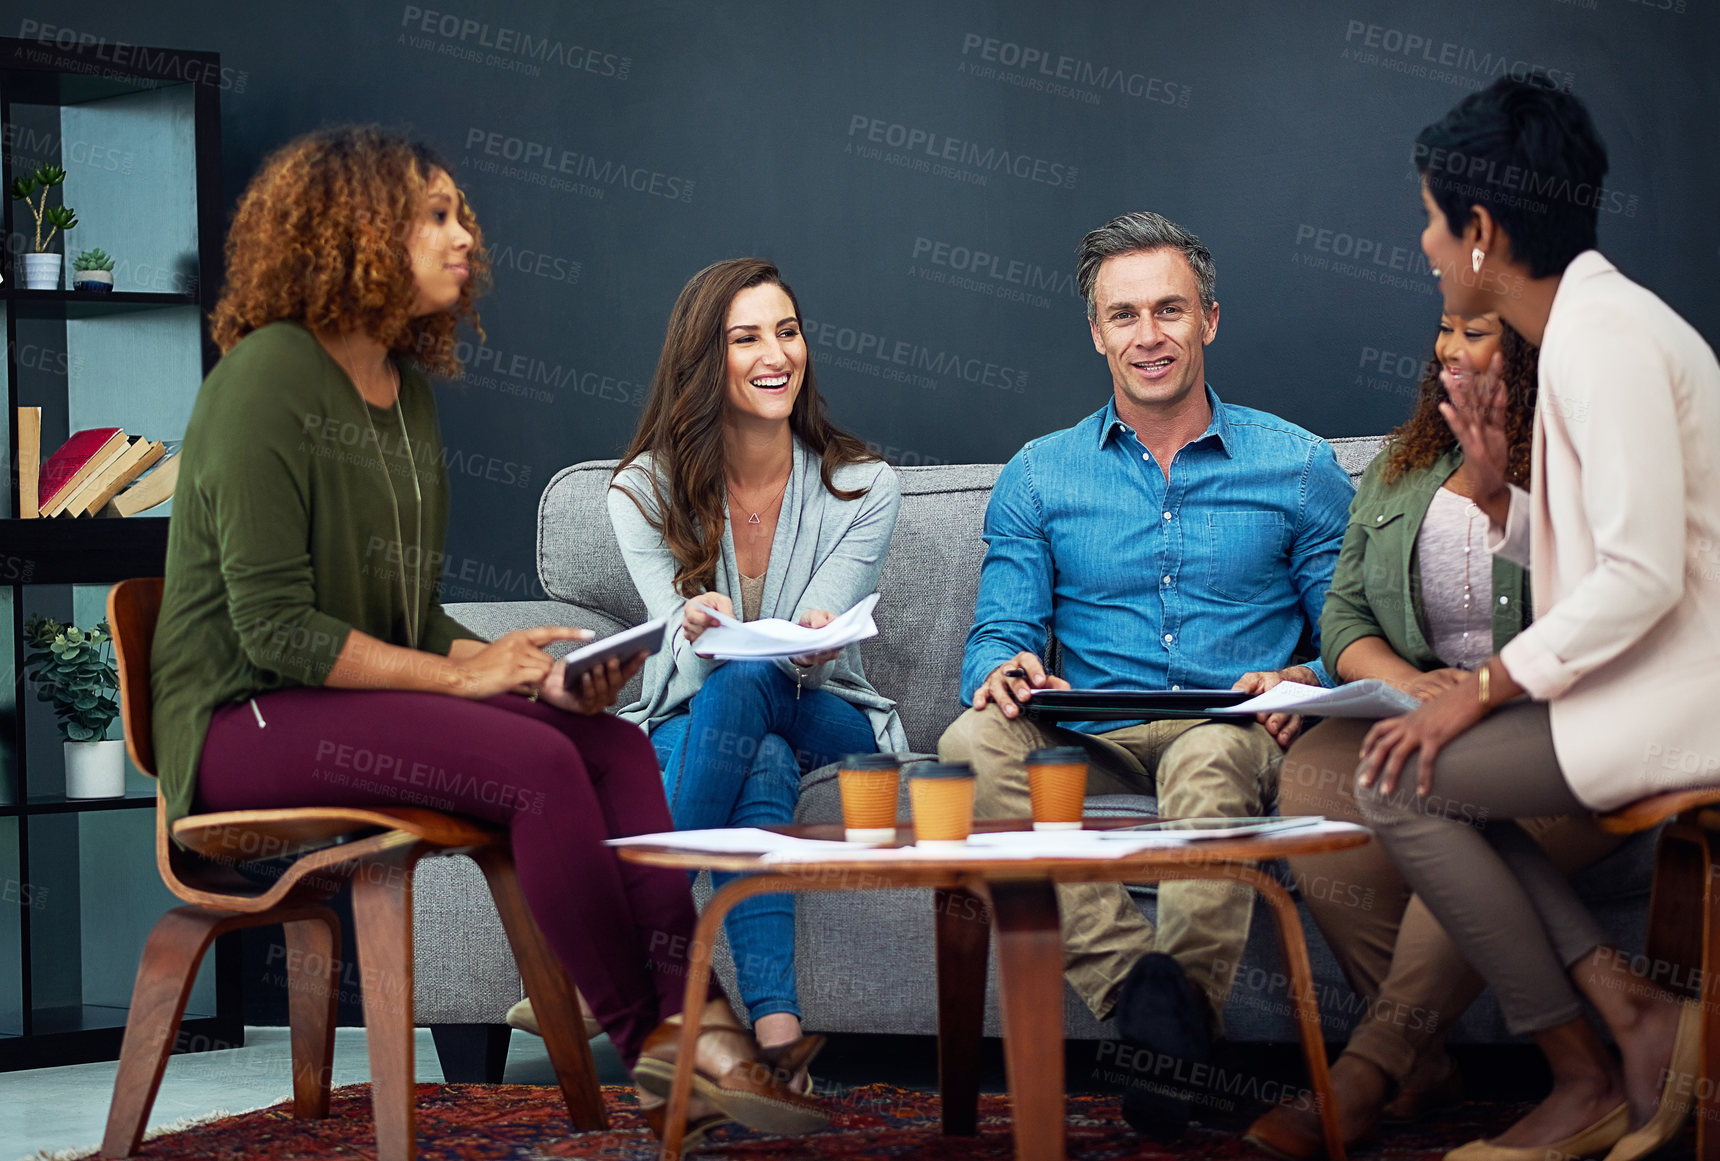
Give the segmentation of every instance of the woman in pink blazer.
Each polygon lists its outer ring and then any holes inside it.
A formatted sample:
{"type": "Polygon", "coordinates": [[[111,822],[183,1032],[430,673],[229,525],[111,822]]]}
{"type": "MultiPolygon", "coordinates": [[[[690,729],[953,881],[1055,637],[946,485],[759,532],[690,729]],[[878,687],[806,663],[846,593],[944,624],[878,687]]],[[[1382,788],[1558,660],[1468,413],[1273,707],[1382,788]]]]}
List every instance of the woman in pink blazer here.
{"type": "Polygon", "coordinates": [[[1505,392],[1495,364],[1448,375],[1446,414],[1478,479],[1475,499],[1494,523],[1492,550],[1530,567],[1537,620],[1480,669],[1410,715],[1377,723],[1363,743],[1356,801],[1408,881],[1497,994],[1511,1031],[1535,1037],[1555,1077],[1551,1095],[1506,1132],[1449,1153],[1459,1161],[1541,1161],[1552,1152],[1636,1161],[1675,1135],[1697,1090],[1700,1018],[1614,950],[1565,880],[1513,819],[1607,809],[1679,787],[1720,783],[1720,570],[1720,366],[1705,339],[1654,294],[1628,279],[1593,248],[1607,154],[1585,107],[1572,95],[1506,79],[1468,98],[1418,137],[1415,148],[1428,224],[1421,242],[1452,314],[1495,312],[1541,350],[1529,491],[1506,484],[1505,392]],[[1616,1063],[1582,1012],[1585,999],[1606,1023],[1623,1059],[1616,1063]]]}

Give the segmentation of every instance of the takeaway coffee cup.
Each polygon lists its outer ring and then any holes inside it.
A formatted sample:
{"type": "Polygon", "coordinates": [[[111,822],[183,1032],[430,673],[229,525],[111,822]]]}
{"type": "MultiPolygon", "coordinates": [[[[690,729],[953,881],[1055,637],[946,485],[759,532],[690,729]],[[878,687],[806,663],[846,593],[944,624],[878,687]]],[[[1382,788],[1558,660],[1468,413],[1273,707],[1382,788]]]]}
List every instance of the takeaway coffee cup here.
{"type": "Polygon", "coordinates": [[[877,753],[849,754],[840,765],[838,774],[846,841],[887,844],[895,839],[899,780],[899,762],[893,755],[877,753]]]}
{"type": "Polygon", "coordinates": [[[1034,830],[1081,830],[1088,771],[1086,752],[1079,747],[1055,747],[1033,751],[1026,758],[1034,830]]]}
{"type": "Polygon", "coordinates": [[[972,827],[975,782],[971,767],[968,763],[928,763],[915,764],[909,771],[909,787],[917,847],[934,848],[964,848],[972,827]]]}

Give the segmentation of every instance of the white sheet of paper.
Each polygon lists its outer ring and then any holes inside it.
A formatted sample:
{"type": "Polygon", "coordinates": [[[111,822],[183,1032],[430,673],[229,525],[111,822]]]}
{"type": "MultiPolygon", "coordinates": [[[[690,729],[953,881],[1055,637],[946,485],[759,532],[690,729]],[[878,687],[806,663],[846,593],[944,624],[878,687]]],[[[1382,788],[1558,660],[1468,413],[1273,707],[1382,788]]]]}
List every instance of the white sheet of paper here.
{"type": "Polygon", "coordinates": [[[689,852],[719,854],[764,854],[776,851],[803,849],[821,858],[849,847],[846,842],[799,838],[757,828],[742,827],[663,832],[609,839],[604,845],[615,847],[642,845],[657,845],[689,852]]]}
{"type": "Polygon", "coordinates": [[[879,599],[878,594],[873,592],[822,628],[812,629],[778,618],[743,622],[730,615],[706,609],[719,624],[701,634],[693,647],[699,655],[723,660],[787,658],[842,648],[849,644],[876,636],[878,631],[871,614],[879,599]]]}
{"type": "Polygon", "coordinates": [[[1255,697],[1222,710],[1227,713],[1294,712],[1326,717],[1344,717],[1376,719],[1401,715],[1415,710],[1421,704],[1417,699],[1378,679],[1365,679],[1330,689],[1286,681],[1255,697]]]}

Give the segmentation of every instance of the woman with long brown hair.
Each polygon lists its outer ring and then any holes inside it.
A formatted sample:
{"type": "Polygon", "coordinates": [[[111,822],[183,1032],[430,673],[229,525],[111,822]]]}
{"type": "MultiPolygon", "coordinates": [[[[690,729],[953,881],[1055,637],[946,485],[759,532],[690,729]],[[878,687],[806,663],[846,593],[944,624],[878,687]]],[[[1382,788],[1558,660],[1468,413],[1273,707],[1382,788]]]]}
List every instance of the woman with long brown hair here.
{"type": "MultiPolygon", "coordinates": [[[[154,738],[169,819],[195,812],[322,805],[421,804],[508,827],[522,890],[546,937],[627,1064],[672,1053],[670,1030],[682,1011],[685,957],[696,919],[685,877],[621,862],[603,840],[671,827],[650,744],[637,727],[602,712],[643,658],[570,681],[543,646],[590,633],[548,626],[481,642],[443,610],[437,594],[448,512],[448,483],[429,373],[457,375],[453,333],[461,318],[477,325],[473,299],[488,270],[476,218],[444,165],[427,148],[375,127],[343,127],[296,139],[268,158],[239,203],[227,241],[227,283],[212,322],[223,357],[201,388],[188,425],[167,557],[164,601],[153,648],[154,738]]],[[[728,1116],[781,1133],[822,1124],[817,1107],[774,1082],[718,989],[701,1017],[722,1030],[700,1042],[704,1118],[728,1116]]]]}
{"type": "MultiPolygon", "coordinates": [[[[1486,552],[1486,518],[1473,501],[1474,475],[1439,407],[1450,400],[1440,375],[1455,371],[1465,356],[1476,366],[1488,366],[1498,354],[1508,392],[1504,421],[1511,478],[1528,480],[1538,370],[1536,350],[1495,313],[1466,317],[1445,313],[1411,418],[1395,431],[1362,478],[1321,618],[1322,651],[1328,670],[1346,682],[1377,677],[1425,701],[1454,684],[1520,632],[1530,619],[1526,571],[1486,552]]],[[[1290,858],[1290,868],[1302,895],[1357,996],[1368,1004],[1332,1071],[1346,1144],[1368,1137],[1383,1119],[1411,1119],[1458,1094],[1459,1078],[1443,1047],[1445,1033],[1479,993],[1483,985],[1377,843],[1350,851],[1290,858]]],[[[1329,718],[1299,738],[1285,757],[1280,776],[1280,812],[1362,821],[1354,794],[1354,775],[1369,721],[1329,718]]],[[[1525,820],[1524,826],[1566,874],[1595,860],[1618,845],[1587,814],[1525,820]]],[[[1247,1131],[1250,1142],[1291,1161],[1324,1155],[1318,1111],[1286,1105],[1269,1111],[1247,1131]]]]}
{"type": "MultiPolygon", "coordinates": [[[[778,617],[819,628],[875,589],[895,523],[901,493],[893,470],[829,421],[808,355],[797,301],[774,265],[758,258],[719,262],[694,275],[676,300],[642,420],[610,487],[609,511],[629,572],[651,615],[679,619],[670,646],[646,662],[641,698],[618,712],[651,732],[676,826],[683,829],[791,823],[802,773],[851,753],[907,748],[894,706],[866,681],[857,647],[780,661],[714,661],[697,655],[697,641],[719,612],[749,619],[778,617]]],[[[792,897],[758,896],[731,911],[726,926],[742,994],[760,1044],[772,1048],[801,1036],[795,981],[792,897]]]]}

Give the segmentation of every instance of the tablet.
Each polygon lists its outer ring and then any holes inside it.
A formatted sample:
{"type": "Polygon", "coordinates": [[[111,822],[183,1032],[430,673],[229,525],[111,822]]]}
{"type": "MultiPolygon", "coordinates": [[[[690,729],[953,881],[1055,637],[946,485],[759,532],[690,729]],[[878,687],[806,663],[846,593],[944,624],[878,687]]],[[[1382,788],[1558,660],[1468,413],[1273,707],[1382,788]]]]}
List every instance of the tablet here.
{"type": "Polygon", "coordinates": [[[636,627],[622,631],[583,647],[567,655],[565,675],[569,688],[581,676],[613,659],[623,662],[641,652],[654,654],[662,648],[668,634],[668,618],[660,618],[636,627]]]}
{"type": "Polygon", "coordinates": [[[1161,690],[1037,689],[1025,704],[1026,713],[1035,718],[1051,721],[1092,721],[1224,716],[1224,708],[1246,700],[1253,695],[1238,690],[1161,690]]]}

